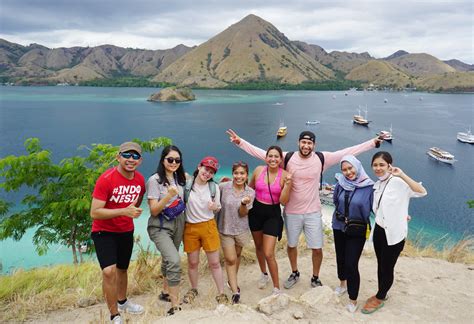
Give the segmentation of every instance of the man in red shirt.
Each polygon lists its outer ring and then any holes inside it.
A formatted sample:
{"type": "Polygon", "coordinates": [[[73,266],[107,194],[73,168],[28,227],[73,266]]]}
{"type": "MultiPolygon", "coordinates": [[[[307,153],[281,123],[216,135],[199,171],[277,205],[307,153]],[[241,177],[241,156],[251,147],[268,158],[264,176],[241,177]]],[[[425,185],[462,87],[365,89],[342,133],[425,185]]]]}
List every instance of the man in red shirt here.
{"type": "Polygon", "coordinates": [[[127,272],[133,249],[133,234],[134,228],[133,219],[139,217],[143,211],[140,207],[145,191],[145,181],[143,176],[136,170],[142,161],[142,150],[139,144],[132,142],[126,142],[120,145],[119,152],[117,156],[118,165],[106,171],[98,178],[94,190],[90,214],[93,219],[91,236],[95,245],[97,257],[102,270],[102,286],[105,299],[110,311],[112,323],[123,323],[119,311],[135,314],[141,314],[145,310],[142,306],[131,302],[126,296],[128,279],[127,272]]]}

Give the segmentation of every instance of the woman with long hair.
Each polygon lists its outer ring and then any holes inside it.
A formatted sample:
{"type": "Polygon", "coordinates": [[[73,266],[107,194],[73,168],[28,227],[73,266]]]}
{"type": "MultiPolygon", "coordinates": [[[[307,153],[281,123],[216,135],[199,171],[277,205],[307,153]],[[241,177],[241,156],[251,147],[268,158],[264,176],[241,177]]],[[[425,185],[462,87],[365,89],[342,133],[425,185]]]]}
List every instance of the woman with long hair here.
{"type": "Polygon", "coordinates": [[[220,240],[216,222],[215,215],[221,208],[219,187],[213,181],[213,177],[218,170],[219,164],[215,157],[209,156],[202,159],[194,173],[192,179],[188,179],[185,190],[186,208],[186,221],[184,233],[184,250],[187,254],[188,258],[188,274],[192,288],[184,295],[183,303],[192,303],[198,294],[198,275],[199,257],[201,248],[205,251],[209,267],[217,289],[218,293],[215,300],[220,304],[228,302],[228,298],[224,293],[224,287],[223,274],[219,257],[220,240]]]}
{"type": "Polygon", "coordinates": [[[288,201],[291,188],[291,175],[280,167],[283,157],[282,149],[278,146],[270,146],[267,150],[265,159],[266,165],[256,167],[252,175],[249,186],[255,189],[255,199],[252,208],[249,213],[249,226],[255,243],[257,260],[261,271],[261,275],[258,284],[259,289],[264,289],[269,280],[267,269],[267,265],[273,284],[273,293],[276,294],[280,293],[278,266],[275,257],[275,248],[277,240],[281,238],[283,227],[283,221],[280,204],[285,205],[288,201]]]}
{"type": "Polygon", "coordinates": [[[239,303],[240,297],[240,289],[237,282],[237,275],[240,263],[242,248],[250,242],[250,231],[248,221],[248,213],[252,206],[255,194],[254,190],[247,185],[249,169],[247,163],[240,161],[232,164],[232,180],[218,184],[221,192],[221,203],[222,207],[219,213],[218,224],[222,249],[224,254],[228,283],[232,291],[232,295],[231,302],[234,304],[239,303]]]}
{"type": "Polygon", "coordinates": [[[409,202],[411,198],[422,197],[427,194],[426,189],[419,183],[415,181],[407,175],[399,168],[393,166],[393,161],[392,157],[388,152],[380,151],[373,156],[371,165],[374,173],[379,179],[374,185],[374,189],[373,210],[375,214],[375,225],[372,233],[374,247],[377,259],[378,290],[376,294],[368,299],[361,313],[369,314],[374,312],[384,306],[384,302],[387,298],[387,294],[393,283],[394,279],[394,268],[401,252],[403,250],[408,230],[408,212],[409,202]]]}
{"type": "Polygon", "coordinates": [[[180,310],[179,305],[179,284],[181,280],[181,259],[179,253],[179,248],[182,241],[185,221],[184,206],[183,197],[186,180],[181,151],[175,145],[169,145],[164,148],[161,154],[156,173],[151,176],[147,182],[146,189],[150,213],[147,230],[151,240],[154,242],[162,258],[161,269],[163,276],[163,289],[159,297],[160,300],[171,302],[171,307],[167,314],[172,315],[175,311],[180,310]]]}
{"type": "Polygon", "coordinates": [[[370,215],[372,207],[373,195],[373,186],[374,182],[368,177],[360,161],[354,155],[347,155],[342,158],[340,164],[341,173],[336,174],[337,183],[334,190],[333,199],[335,207],[332,220],[332,224],[337,264],[337,272],[340,284],[335,290],[336,294],[340,296],[347,291],[349,295],[349,302],[346,307],[349,312],[354,313],[357,308],[357,300],[360,284],[360,277],[358,267],[359,260],[362,253],[366,238],[367,227],[370,222],[370,215]]]}

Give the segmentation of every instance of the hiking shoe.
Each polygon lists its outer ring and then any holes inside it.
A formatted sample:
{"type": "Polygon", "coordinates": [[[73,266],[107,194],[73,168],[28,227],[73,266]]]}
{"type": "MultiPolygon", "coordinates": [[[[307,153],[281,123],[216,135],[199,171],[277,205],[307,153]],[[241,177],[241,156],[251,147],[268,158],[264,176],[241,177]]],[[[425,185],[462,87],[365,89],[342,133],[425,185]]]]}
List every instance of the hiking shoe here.
{"type": "Polygon", "coordinates": [[[234,304],[238,304],[240,300],[240,293],[235,293],[237,294],[233,294],[231,298],[231,303],[234,304]]]}
{"type": "Polygon", "coordinates": [[[334,291],[337,296],[341,296],[347,291],[346,287],[337,286],[334,291]]]}
{"type": "Polygon", "coordinates": [[[311,279],[311,287],[316,288],[314,287],[322,286],[322,283],[319,278],[315,278],[314,275],[311,279]]]}
{"type": "Polygon", "coordinates": [[[167,293],[161,292],[159,296],[159,300],[167,302],[171,302],[170,295],[167,293]]]}
{"type": "MultiPolygon", "coordinates": [[[[229,289],[232,290],[232,289],[228,280],[226,284],[229,289]]],[[[237,287],[237,291],[240,295],[240,287],[237,287]]]]}
{"type": "Polygon", "coordinates": [[[121,312],[126,312],[132,314],[142,314],[144,311],[144,307],[138,304],[136,304],[134,303],[129,300],[128,300],[123,304],[122,305],[118,303],[118,310],[121,312]]]}
{"type": "Polygon", "coordinates": [[[280,289],[276,287],[274,287],[272,291],[272,295],[280,295],[282,293],[280,289]]]}
{"type": "Polygon", "coordinates": [[[267,274],[261,273],[260,280],[259,278],[258,284],[258,288],[260,289],[264,289],[270,280],[269,275],[267,274]]]}
{"type": "Polygon", "coordinates": [[[121,324],[123,323],[122,319],[120,315],[118,315],[114,317],[111,321],[112,324],[121,324]]]}
{"type": "Polygon", "coordinates": [[[190,304],[192,303],[198,294],[198,293],[197,289],[193,288],[189,290],[188,291],[183,298],[183,303],[190,304]]]}
{"type": "Polygon", "coordinates": [[[229,303],[228,296],[223,293],[221,294],[217,296],[216,295],[216,300],[218,304],[225,304],[229,303]]]}
{"type": "Polygon", "coordinates": [[[355,306],[353,303],[349,303],[346,305],[346,309],[351,313],[355,313],[358,307],[357,304],[355,306]]]}
{"type": "Polygon", "coordinates": [[[166,316],[170,316],[175,314],[177,311],[181,311],[181,308],[177,306],[173,307],[172,307],[167,311],[166,316]]]}
{"type": "Polygon", "coordinates": [[[300,274],[297,270],[296,272],[292,272],[288,278],[284,283],[284,288],[289,289],[293,287],[298,281],[300,276],[300,274]]]}

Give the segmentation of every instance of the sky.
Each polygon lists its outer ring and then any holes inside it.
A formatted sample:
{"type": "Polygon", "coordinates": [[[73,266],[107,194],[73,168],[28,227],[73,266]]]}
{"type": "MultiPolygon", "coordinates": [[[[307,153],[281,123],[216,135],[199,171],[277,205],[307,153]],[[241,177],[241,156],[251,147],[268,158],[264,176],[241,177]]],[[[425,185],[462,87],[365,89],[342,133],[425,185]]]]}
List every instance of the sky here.
{"type": "Polygon", "coordinates": [[[249,14],[255,14],[271,23],[291,40],[297,40],[321,46],[328,52],[335,50],[361,53],[366,52],[377,58],[383,58],[401,49],[411,53],[428,53],[442,60],[457,59],[470,64],[474,63],[473,46],[473,5],[471,0],[430,1],[408,0],[353,0],[341,1],[301,0],[269,0],[265,1],[231,0],[77,0],[0,0],[0,38],[23,45],[37,43],[51,48],[110,44],[123,47],[150,49],[168,49],[180,44],[191,46],[199,45],[249,14]]]}

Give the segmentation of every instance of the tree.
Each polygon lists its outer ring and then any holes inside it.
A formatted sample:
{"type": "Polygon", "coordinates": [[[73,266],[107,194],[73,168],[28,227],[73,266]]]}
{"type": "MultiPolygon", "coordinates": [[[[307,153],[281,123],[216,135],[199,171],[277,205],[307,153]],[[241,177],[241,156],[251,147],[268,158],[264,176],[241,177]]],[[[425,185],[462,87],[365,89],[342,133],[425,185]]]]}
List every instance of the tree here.
{"type": "MultiPolygon", "coordinates": [[[[56,164],[51,161],[51,152],[42,148],[39,139],[35,138],[26,139],[24,144],[27,154],[19,156],[10,156],[0,159],[0,177],[5,181],[0,184],[0,189],[9,192],[17,192],[26,187],[30,189],[23,196],[21,203],[24,208],[6,217],[0,224],[0,241],[10,237],[16,240],[20,240],[28,228],[35,228],[33,242],[39,255],[45,254],[51,244],[59,243],[71,248],[73,256],[73,263],[78,264],[77,252],[82,263],[82,253],[79,248],[81,243],[89,240],[92,220],[89,214],[93,188],[98,177],[114,164],[118,148],[108,144],[94,144],[90,147],[80,146],[87,151],[86,156],[75,156],[67,158],[56,164]]],[[[142,147],[145,152],[152,152],[162,146],[171,144],[171,139],[160,137],[145,142],[135,139],[142,147]]],[[[0,199],[0,215],[7,215],[13,204],[0,199]]]]}

